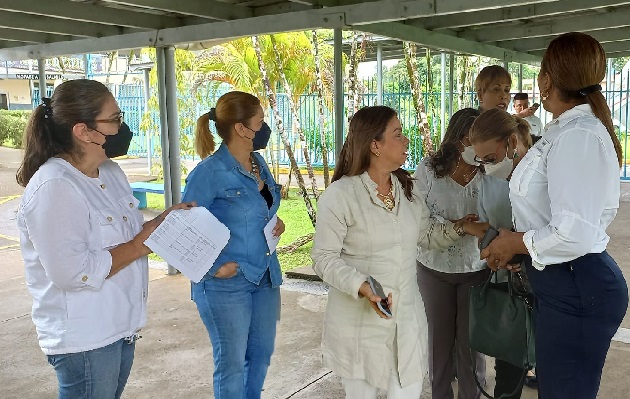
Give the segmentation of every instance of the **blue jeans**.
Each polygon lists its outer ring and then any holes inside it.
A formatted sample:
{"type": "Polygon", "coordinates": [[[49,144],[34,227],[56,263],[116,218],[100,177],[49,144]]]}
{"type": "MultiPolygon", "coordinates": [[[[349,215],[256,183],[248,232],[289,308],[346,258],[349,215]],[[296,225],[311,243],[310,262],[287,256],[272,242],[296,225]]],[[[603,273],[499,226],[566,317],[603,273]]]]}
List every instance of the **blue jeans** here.
{"type": "Polygon", "coordinates": [[[122,339],[104,347],[88,351],[68,354],[48,355],[48,361],[55,369],[59,384],[59,399],[119,399],[127,382],[133,363],[135,347],[135,343],[130,344],[122,339]]]}
{"type": "Polygon", "coordinates": [[[219,399],[259,399],[273,351],[276,332],[276,326],[280,313],[280,292],[278,287],[272,288],[268,270],[258,285],[249,282],[239,268],[236,275],[227,279],[215,278],[207,279],[193,285],[193,297],[203,322],[208,330],[213,349],[214,363],[214,398],[219,399]]]}

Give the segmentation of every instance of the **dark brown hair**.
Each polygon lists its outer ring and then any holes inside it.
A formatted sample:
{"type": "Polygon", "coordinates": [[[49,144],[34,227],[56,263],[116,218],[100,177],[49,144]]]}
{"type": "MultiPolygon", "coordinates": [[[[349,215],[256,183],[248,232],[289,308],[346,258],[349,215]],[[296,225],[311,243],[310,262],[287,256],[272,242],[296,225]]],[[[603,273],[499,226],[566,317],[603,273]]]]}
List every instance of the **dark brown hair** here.
{"type": "MultiPolygon", "coordinates": [[[[366,171],[370,165],[370,158],[371,152],[370,147],[373,140],[379,141],[383,139],[383,135],[389,122],[397,115],[396,111],[390,107],[382,106],[368,106],[357,111],[352,117],[350,122],[349,131],[339,156],[332,179],[333,182],[340,179],[343,176],[354,176],[359,175],[366,171]]],[[[408,171],[400,168],[393,172],[398,179],[403,187],[406,198],[412,200],[413,179],[408,171]]]]}
{"type": "Polygon", "coordinates": [[[530,126],[528,122],[519,117],[511,115],[507,112],[498,108],[492,108],[483,112],[474,122],[470,130],[469,139],[472,144],[488,141],[493,139],[497,141],[506,139],[516,133],[527,148],[531,147],[532,143],[532,137],[530,131],[530,126]]]}
{"type": "Polygon", "coordinates": [[[79,79],[64,82],[56,88],[51,99],[44,99],[45,103],[35,108],[28,122],[25,132],[25,148],[23,160],[17,172],[16,177],[17,183],[25,187],[35,173],[49,158],[63,154],[67,154],[73,157],[79,157],[83,155],[75,141],[72,130],[77,123],[84,123],[91,128],[95,128],[94,121],[101,112],[104,102],[113,95],[104,84],[93,80],[79,79]]]}
{"type": "Polygon", "coordinates": [[[540,73],[549,75],[553,86],[559,91],[561,101],[575,101],[589,104],[594,114],[602,123],[608,131],[616,151],[620,167],[623,161],[623,155],[621,145],[615,133],[610,110],[602,93],[598,90],[582,95],[579,90],[598,84],[606,77],[606,53],[598,41],[587,34],[574,32],[561,35],[551,41],[543,57],[540,73]]]}
{"type": "Polygon", "coordinates": [[[438,149],[428,160],[429,165],[438,179],[446,176],[453,172],[460,156],[459,144],[469,131],[475,119],[480,115],[480,111],[472,108],[464,108],[454,113],[450,120],[443,140],[438,149]]]}
{"type": "Polygon", "coordinates": [[[486,91],[491,83],[496,81],[505,80],[511,85],[511,77],[508,71],[504,68],[498,65],[491,65],[485,67],[480,71],[475,80],[475,90],[479,98],[486,91]]]}
{"type": "Polygon", "coordinates": [[[218,100],[215,108],[198,118],[195,133],[195,149],[201,158],[205,158],[214,152],[215,146],[215,142],[209,127],[209,121],[213,119],[218,135],[227,143],[230,141],[233,130],[236,123],[242,123],[247,125],[248,120],[255,116],[261,105],[259,99],[251,94],[239,91],[231,91],[221,96],[218,100]]]}

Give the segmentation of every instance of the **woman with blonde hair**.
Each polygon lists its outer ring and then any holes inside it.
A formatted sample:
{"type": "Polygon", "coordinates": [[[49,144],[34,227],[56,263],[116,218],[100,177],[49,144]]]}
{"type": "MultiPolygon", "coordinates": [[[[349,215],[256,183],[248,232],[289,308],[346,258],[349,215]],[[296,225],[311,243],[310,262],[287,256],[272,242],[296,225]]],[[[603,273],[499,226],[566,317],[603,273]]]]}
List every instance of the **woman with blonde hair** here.
{"type": "Polygon", "coordinates": [[[342,377],[347,399],[376,399],[378,388],[388,390],[389,399],[418,399],[422,390],[422,382],[427,370],[427,325],[423,302],[417,286],[415,261],[418,245],[431,248],[446,248],[468,234],[482,236],[488,225],[465,220],[440,222],[430,219],[430,213],[409,172],[400,167],[406,162],[409,140],[403,134],[401,124],[394,109],[383,106],[361,108],[351,119],[349,131],[334,172],[333,182],[320,197],[318,204],[318,217],[312,253],[314,271],[331,287],[326,308],[322,350],[324,365],[342,377]],[[370,277],[380,282],[384,290],[379,297],[368,282],[370,277]]]}
{"type": "MultiPolygon", "coordinates": [[[[195,144],[199,154],[204,158],[188,176],[184,201],[193,200],[207,209],[230,230],[230,240],[208,272],[199,283],[193,283],[192,294],[203,322],[209,333],[214,355],[214,397],[218,399],[230,399],[234,398],[259,399],[273,350],[277,322],[280,316],[280,287],[282,276],[276,252],[269,249],[263,230],[277,212],[280,201],[280,186],[276,184],[268,167],[261,155],[255,152],[255,143],[262,138],[269,138],[260,101],[253,95],[238,91],[232,91],[220,97],[215,107],[198,119],[195,144]],[[214,153],[214,139],[209,130],[209,121],[214,122],[217,133],[224,140],[214,153]]],[[[284,230],[284,223],[279,218],[272,232],[278,237],[284,230]]]]}
{"type": "Polygon", "coordinates": [[[612,124],[611,115],[599,84],[604,79],[606,71],[606,55],[600,44],[589,35],[574,32],[562,35],[553,40],[544,54],[538,79],[543,106],[555,118],[544,128],[544,135],[528,152],[514,170],[510,182],[510,195],[516,232],[502,229],[499,236],[480,254],[494,268],[503,268],[515,254],[529,254],[531,258],[526,263],[527,274],[536,297],[536,353],[540,396],[546,398],[596,398],[603,366],[611,341],[627,310],[628,294],[626,282],[618,266],[606,251],[609,238],[605,231],[618,212],[620,191],[619,168],[623,160],[623,153],[612,124]]]}

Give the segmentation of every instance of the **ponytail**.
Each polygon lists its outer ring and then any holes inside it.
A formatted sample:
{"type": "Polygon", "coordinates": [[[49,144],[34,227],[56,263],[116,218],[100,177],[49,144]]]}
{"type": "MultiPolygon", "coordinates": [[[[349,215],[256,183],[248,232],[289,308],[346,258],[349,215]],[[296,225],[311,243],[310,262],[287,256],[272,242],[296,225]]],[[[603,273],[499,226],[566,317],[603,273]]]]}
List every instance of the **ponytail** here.
{"type": "Polygon", "coordinates": [[[22,186],[25,187],[38,169],[50,158],[63,153],[71,153],[75,150],[75,146],[72,135],[59,134],[57,127],[52,117],[50,105],[46,106],[43,104],[35,108],[30,117],[24,135],[24,157],[20,166],[16,174],[16,182],[22,186]]]}
{"type": "Polygon", "coordinates": [[[524,145],[529,149],[532,145],[532,137],[530,124],[524,119],[518,116],[514,116],[517,124],[516,128],[517,132],[524,145]]]}
{"type": "Polygon", "coordinates": [[[615,132],[610,110],[601,91],[596,91],[584,95],[594,114],[601,122],[605,126],[608,131],[616,152],[619,165],[621,168],[623,164],[623,151],[619,140],[615,132]]]}
{"type": "Polygon", "coordinates": [[[202,159],[207,157],[213,153],[215,149],[215,143],[214,138],[209,128],[210,112],[204,114],[198,118],[195,131],[195,136],[194,143],[195,149],[202,159]]]}

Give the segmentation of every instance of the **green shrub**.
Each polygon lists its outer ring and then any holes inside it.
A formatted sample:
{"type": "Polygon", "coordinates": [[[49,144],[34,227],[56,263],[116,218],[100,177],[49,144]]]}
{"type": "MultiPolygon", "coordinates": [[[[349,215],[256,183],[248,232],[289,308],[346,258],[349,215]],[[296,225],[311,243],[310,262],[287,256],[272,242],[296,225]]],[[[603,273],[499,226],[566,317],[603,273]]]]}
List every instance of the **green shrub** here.
{"type": "Polygon", "coordinates": [[[0,110],[0,145],[9,145],[20,149],[23,145],[23,139],[24,133],[31,111],[22,111],[14,110],[10,111],[4,110],[0,110]]]}

